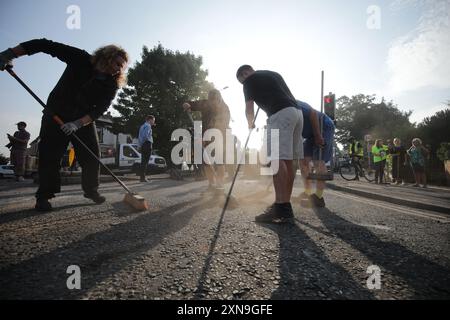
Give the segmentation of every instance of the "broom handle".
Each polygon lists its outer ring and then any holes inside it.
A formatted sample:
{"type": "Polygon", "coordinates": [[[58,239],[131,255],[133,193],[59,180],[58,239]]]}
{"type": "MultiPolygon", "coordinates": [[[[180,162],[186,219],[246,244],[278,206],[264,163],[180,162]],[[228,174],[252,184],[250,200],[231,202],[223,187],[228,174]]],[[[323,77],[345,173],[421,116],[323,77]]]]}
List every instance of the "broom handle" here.
{"type": "MultiPolygon", "coordinates": [[[[46,104],[15,74],[11,67],[6,68],[6,69],[10,75],[18,81],[25,89],[28,92],[33,96],[58,125],[62,126],[64,123],[59,116],[54,113],[54,112],[47,108],[46,104]]],[[[129,188],[105,165],[101,161],[93,151],[74,133],[72,133],[72,137],[86,149],[97,161],[114,179],[117,182],[125,189],[128,193],[133,194],[129,188]]]]}
{"type": "MultiPolygon", "coordinates": [[[[322,69],[321,76],[321,113],[325,112],[324,111],[324,72],[322,69]]],[[[319,119],[320,123],[319,122],[320,130],[320,134],[322,137],[323,139],[323,118],[322,115],[319,119]]],[[[319,146],[319,163],[322,159],[322,154],[323,146],[319,146]]]]}
{"type": "Polygon", "coordinates": [[[253,120],[252,127],[251,127],[244,146],[244,149],[239,160],[237,167],[235,171],[231,185],[227,195],[226,201],[224,207],[224,212],[226,209],[233,190],[241,165],[241,161],[245,160],[245,154],[250,137],[254,127],[255,127],[256,120],[260,109],[259,105],[253,120]]]}

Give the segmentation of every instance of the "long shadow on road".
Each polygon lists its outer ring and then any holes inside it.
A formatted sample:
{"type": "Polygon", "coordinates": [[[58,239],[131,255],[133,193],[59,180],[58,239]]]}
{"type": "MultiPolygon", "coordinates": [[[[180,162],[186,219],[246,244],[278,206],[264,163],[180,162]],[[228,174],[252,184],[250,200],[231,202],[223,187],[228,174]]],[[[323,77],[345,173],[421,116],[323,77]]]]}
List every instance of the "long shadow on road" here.
{"type": "MultiPolygon", "coordinates": [[[[48,212],[39,212],[32,208],[28,209],[23,210],[23,209],[12,211],[0,214],[0,225],[3,224],[25,219],[36,216],[43,216],[50,213],[48,212]]],[[[87,202],[89,203],[75,204],[67,205],[54,208],[53,213],[59,211],[77,208],[88,207],[92,207],[92,202],[87,202]]],[[[34,207],[34,201],[32,205],[34,207]]]]}
{"type": "Polygon", "coordinates": [[[82,297],[89,289],[93,288],[102,281],[131,264],[135,259],[157,245],[166,237],[178,231],[188,224],[193,215],[211,204],[206,201],[197,202],[185,201],[155,212],[148,212],[128,222],[120,224],[104,231],[90,235],[83,239],[68,245],[0,270],[0,299],[74,299],[82,297]],[[69,276],[66,271],[69,265],[79,265],[82,275],[82,290],[67,290],[66,281],[69,276]]]}
{"type": "Polygon", "coordinates": [[[279,271],[280,275],[279,286],[276,291],[272,294],[271,299],[278,300],[331,299],[374,299],[373,294],[359,283],[341,266],[329,260],[325,254],[313,240],[302,230],[297,225],[291,224],[280,225],[260,224],[278,234],[280,244],[279,253],[279,271]]]}
{"type": "Polygon", "coordinates": [[[328,230],[366,256],[375,265],[379,266],[382,272],[387,271],[402,278],[414,292],[413,299],[448,299],[450,296],[450,270],[433,262],[397,243],[382,240],[366,228],[355,224],[339,216],[325,208],[315,209],[313,210],[328,230]]]}

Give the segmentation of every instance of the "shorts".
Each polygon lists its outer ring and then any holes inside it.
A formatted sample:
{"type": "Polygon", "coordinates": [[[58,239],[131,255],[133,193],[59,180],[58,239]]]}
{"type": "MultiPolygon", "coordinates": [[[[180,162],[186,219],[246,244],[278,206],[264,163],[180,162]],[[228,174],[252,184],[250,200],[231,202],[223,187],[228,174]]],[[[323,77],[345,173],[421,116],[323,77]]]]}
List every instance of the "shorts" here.
{"type": "Polygon", "coordinates": [[[302,141],[303,119],[302,111],[294,107],[287,107],[270,116],[267,121],[267,149],[271,160],[292,160],[303,159],[303,146],[302,141]],[[279,137],[278,141],[274,141],[275,145],[272,145],[271,138],[273,129],[279,129],[279,137]]]}
{"type": "Polygon", "coordinates": [[[315,145],[314,138],[308,138],[303,141],[304,156],[310,158],[313,160],[319,160],[320,156],[320,149],[322,149],[322,157],[321,158],[325,163],[331,161],[333,153],[333,148],[334,134],[335,130],[334,127],[328,127],[323,129],[323,133],[322,134],[325,141],[325,147],[321,148],[315,145]]]}

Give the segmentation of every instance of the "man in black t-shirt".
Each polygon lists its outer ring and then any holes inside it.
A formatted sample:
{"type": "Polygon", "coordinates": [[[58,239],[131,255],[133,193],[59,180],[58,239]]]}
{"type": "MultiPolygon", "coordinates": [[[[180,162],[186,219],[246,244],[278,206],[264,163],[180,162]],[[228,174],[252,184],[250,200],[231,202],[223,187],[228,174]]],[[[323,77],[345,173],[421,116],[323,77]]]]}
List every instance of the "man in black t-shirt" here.
{"type": "Polygon", "coordinates": [[[293,161],[303,158],[302,132],[303,128],[303,116],[301,110],[296,108],[297,102],[282,77],[278,73],[270,71],[255,71],[250,65],[243,65],[237,70],[236,77],[243,87],[246,104],[246,115],[249,127],[253,128],[254,116],[254,102],[267,113],[268,149],[273,168],[278,168],[278,172],[273,172],[273,180],[276,196],[275,203],[266,209],[264,213],[254,218],[258,222],[278,223],[290,221],[294,215],[290,201],[294,179],[294,170],[293,161]],[[271,130],[279,130],[279,139],[272,142],[272,135],[277,132],[271,130]]]}

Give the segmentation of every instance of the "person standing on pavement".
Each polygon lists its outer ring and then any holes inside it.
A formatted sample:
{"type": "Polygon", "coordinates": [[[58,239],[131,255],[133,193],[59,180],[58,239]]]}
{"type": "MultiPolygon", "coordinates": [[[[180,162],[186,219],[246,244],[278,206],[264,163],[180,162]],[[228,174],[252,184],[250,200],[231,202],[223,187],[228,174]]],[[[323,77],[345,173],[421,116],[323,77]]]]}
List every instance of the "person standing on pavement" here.
{"type": "Polygon", "coordinates": [[[409,155],[411,165],[415,178],[415,182],[414,187],[419,187],[421,183],[423,188],[427,188],[427,184],[425,170],[425,163],[426,159],[429,154],[429,150],[422,145],[422,141],[418,138],[414,138],[412,141],[412,145],[407,151],[408,157],[409,155]]]}
{"type": "Polygon", "coordinates": [[[28,142],[30,138],[30,134],[25,130],[26,126],[26,122],[20,121],[22,122],[17,123],[18,131],[15,132],[13,136],[6,134],[10,142],[6,147],[10,147],[11,154],[10,155],[11,163],[14,167],[14,172],[16,177],[16,181],[24,181],[25,169],[26,151],[28,142]]]}
{"type": "Polygon", "coordinates": [[[405,185],[405,177],[406,155],[406,148],[402,144],[400,138],[394,138],[393,143],[389,150],[392,157],[392,173],[393,181],[395,181],[396,185],[401,185],[399,184],[405,185]]]}
{"type": "Polygon", "coordinates": [[[243,65],[237,71],[236,76],[238,80],[243,86],[246,105],[246,116],[249,128],[253,130],[253,124],[255,116],[254,106],[255,102],[267,114],[268,150],[270,153],[272,164],[276,162],[274,167],[279,167],[278,172],[274,173],[273,178],[275,193],[275,200],[274,204],[270,206],[260,215],[254,219],[258,222],[276,223],[292,221],[293,216],[293,212],[290,200],[292,192],[294,180],[294,162],[303,158],[302,130],[303,130],[303,114],[297,107],[297,102],[280,74],[272,71],[255,71],[250,65],[243,65]],[[278,146],[271,146],[271,137],[272,129],[279,130],[279,141],[278,146]],[[274,157],[273,149],[279,147],[278,158],[274,157]]]}
{"type": "Polygon", "coordinates": [[[68,65],[57,84],[50,94],[47,101],[47,108],[60,117],[66,123],[60,126],[54,122],[51,115],[44,111],[40,130],[39,157],[38,173],[39,177],[39,187],[36,193],[36,201],[35,210],[40,211],[51,211],[52,207],[49,200],[61,191],[60,169],[61,160],[67,149],[68,143],[71,141],[75,149],[79,163],[82,168],[82,187],[85,197],[99,204],[104,202],[105,198],[98,193],[100,167],[98,163],[71,135],[76,132],[77,136],[90,148],[92,152],[99,156],[99,143],[94,121],[107,110],[120,87],[125,84],[125,70],[128,60],[128,55],[124,49],[114,45],[110,45],[99,48],[92,55],[85,51],[74,47],[44,39],[37,39],[24,42],[14,48],[10,48],[0,53],[0,71],[12,65],[11,61],[15,58],[25,55],[32,55],[38,53],[45,53],[57,58],[68,65]]]}
{"type": "Polygon", "coordinates": [[[140,182],[151,182],[146,177],[147,167],[151,156],[153,143],[152,128],[155,124],[155,117],[152,115],[148,115],[145,120],[144,124],[140,127],[139,131],[138,142],[141,152],[140,178],[140,182]]]}
{"type": "Polygon", "coordinates": [[[305,190],[300,196],[301,204],[306,206],[325,207],[325,202],[323,196],[325,185],[325,181],[316,180],[316,193],[312,192],[312,180],[307,179],[310,169],[310,162],[313,161],[313,164],[319,173],[327,173],[326,163],[331,160],[332,156],[335,127],[332,119],[325,114],[315,110],[307,103],[297,100],[297,108],[301,110],[303,114],[303,129],[302,133],[303,141],[304,157],[300,162],[301,171],[304,182],[305,190]],[[320,122],[322,122],[322,134],[320,131],[320,122]],[[319,161],[320,152],[320,148],[322,153],[321,159],[319,161]]]}
{"type": "MultiPolygon", "coordinates": [[[[222,152],[222,163],[216,163],[215,170],[213,165],[204,164],[205,172],[209,183],[208,190],[224,190],[224,184],[225,169],[224,160],[225,162],[226,131],[229,127],[230,117],[230,113],[228,105],[224,101],[219,90],[214,89],[209,91],[208,95],[208,99],[195,101],[185,102],[183,105],[183,109],[188,112],[195,111],[201,112],[202,116],[202,138],[208,129],[217,129],[222,133],[223,141],[222,145],[224,150],[215,150],[215,152],[222,152]]],[[[204,147],[213,142],[211,141],[204,141],[204,147]]]]}
{"type": "Polygon", "coordinates": [[[384,144],[383,146],[383,142],[381,139],[377,139],[375,142],[374,146],[372,148],[373,159],[375,170],[375,183],[378,184],[383,184],[384,169],[386,162],[386,152],[384,144]]]}

